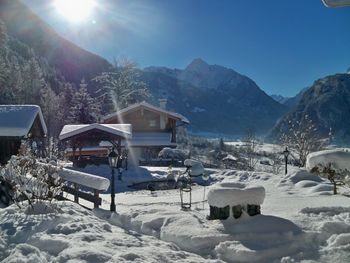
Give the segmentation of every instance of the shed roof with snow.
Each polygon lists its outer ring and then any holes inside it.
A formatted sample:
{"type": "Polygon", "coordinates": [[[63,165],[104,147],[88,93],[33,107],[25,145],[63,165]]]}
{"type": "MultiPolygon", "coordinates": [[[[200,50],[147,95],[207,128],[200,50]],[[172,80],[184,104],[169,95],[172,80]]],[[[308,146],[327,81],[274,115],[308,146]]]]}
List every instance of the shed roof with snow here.
{"type": "Polygon", "coordinates": [[[46,136],[47,132],[47,128],[44,120],[42,112],[39,106],[35,105],[0,105],[0,137],[12,137],[25,138],[31,135],[37,137],[41,137],[46,136]]]}
{"type": "Polygon", "coordinates": [[[61,140],[68,140],[75,137],[83,135],[90,132],[96,131],[100,133],[100,134],[105,136],[101,136],[101,140],[105,140],[105,137],[111,136],[109,137],[118,136],[126,139],[130,139],[132,137],[131,126],[130,124],[100,124],[96,123],[94,124],[89,124],[69,125],[65,125],[62,130],[59,136],[60,141],[61,140]]]}
{"type": "Polygon", "coordinates": [[[118,111],[118,112],[108,115],[102,119],[105,122],[109,122],[119,118],[126,114],[142,109],[146,109],[150,111],[158,113],[162,113],[168,116],[169,117],[182,122],[188,124],[190,123],[188,119],[182,115],[181,114],[169,111],[160,107],[155,106],[148,103],[144,101],[145,102],[138,103],[125,108],[118,111]]]}

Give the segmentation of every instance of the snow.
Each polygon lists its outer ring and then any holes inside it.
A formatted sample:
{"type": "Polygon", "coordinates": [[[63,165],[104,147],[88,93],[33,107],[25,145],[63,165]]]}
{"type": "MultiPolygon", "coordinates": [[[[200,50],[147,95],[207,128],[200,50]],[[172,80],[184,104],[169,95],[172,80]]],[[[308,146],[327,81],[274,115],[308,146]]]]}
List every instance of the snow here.
{"type": "Polygon", "coordinates": [[[223,158],[223,161],[236,161],[239,159],[234,156],[230,154],[227,155],[227,156],[223,158]]]}
{"type": "Polygon", "coordinates": [[[62,130],[59,136],[60,141],[61,140],[65,140],[72,137],[85,132],[96,129],[105,132],[125,138],[130,138],[132,137],[131,126],[130,124],[102,124],[94,123],[96,124],[92,124],[70,125],[65,125],[62,130]]]}
{"type": "Polygon", "coordinates": [[[258,186],[247,186],[243,184],[237,183],[219,183],[221,184],[216,184],[209,190],[208,195],[208,201],[209,205],[222,208],[227,206],[246,205],[250,204],[251,205],[262,205],[265,197],[265,191],[264,187],[258,186]]]}
{"type": "MultiPolygon", "coordinates": [[[[38,263],[45,262],[123,262],[127,261],[146,262],[204,262],[204,258],[194,254],[179,250],[174,244],[168,243],[151,236],[141,235],[133,231],[124,229],[109,223],[107,219],[102,219],[95,215],[99,211],[91,212],[71,202],[59,202],[55,205],[46,204],[52,210],[48,213],[39,215],[27,214],[26,210],[11,206],[0,211],[0,261],[9,263],[28,262],[38,263]]],[[[110,212],[106,217],[111,218],[110,212]]]]}
{"type": "MultiPolygon", "coordinates": [[[[40,208],[33,212],[24,208],[20,210],[16,207],[0,208],[0,261],[9,262],[73,262],[123,262],[129,260],[141,262],[279,262],[287,263],[294,262],[332,262],[337,263],[348,262],[350,254],[350,211],[349,198],[345,194],[345,189],[340,188],[340,194],[332,195],[331,185],[325,179],[309,173],[305,169],[288,166],[288,174],[274,174],[262,171],[253,172],[222,169],[211,169],[205,172],[210,174],[210,188],[218,189],[234,187],[239,190],[262,186],[265,190],[265,198],[261,204],[261,215],[250,217],[244,214],[236,220],[231,216],[226,220],[206,220],[209,213],[208,196],[208,187],[197,185],[192,186],[192,209],[188,211],[181,211],[179,189],[153,191],[141,190],[136,191],[126,187],[132,182],[164,180],[171,174],[183,173],[186,168],[151,167],[137,167],[123,172],[123,180],[115,181],[117,213],[109,213],[110,193],[101,194],[102,202],[101,209],[96,209],[91,212],[69,202],[59,203],[56,213],[40,208]]],[[[88,166],[80,171],[92,173],[106,178],[110,178],[110,168],[106,165],[88,166]]]]}
{"type": "Polygon", "coordinates": [[[201,162],[196,160],[191,159],[187,159],[184,161],[184,165],[189,168],[189,174],[192,176],[198,176],[203,175],[205,171],[203,166],[201,162]]]}
{"type": "Polygon", "coordinates": [[[87,173],[72,170],[64,168],[63,169],[59,171],[59,173],[60,177],[70,182],[79,184],[80,185],[88,187],[99,190],[100,191],[106,191],[110,185],[110,181],[107,179],[102,177],[87,173]]]}
{"type": "Polygon", "coordinates": [[[26,137],[30,131],[37,116],[39,116],[39,118],[44,134],[46,134],[47,130],[46,126],[40,107],[36,105],[0,105],[0,137],[26,137]]]}
{"type": "Polygon", "coordinates": [[[326,165],[331,164],[333,169],[350,170],[350,152],[346,149],[336,149],[334,150],[326,150],[322,151],[314,152],[308,155],[306,163],[306,168],[309,172],[313,168],[319,165],[328,166],[326,165]]]}
{"type": "Polygon", "coordinates": [[[167,159],[184,160],[186,158],[186,154],[182,151],[179,149],[175,149],[167,147],[165,147],[159,152],[158,157],[159,158],[163,159],[167,159]]]}

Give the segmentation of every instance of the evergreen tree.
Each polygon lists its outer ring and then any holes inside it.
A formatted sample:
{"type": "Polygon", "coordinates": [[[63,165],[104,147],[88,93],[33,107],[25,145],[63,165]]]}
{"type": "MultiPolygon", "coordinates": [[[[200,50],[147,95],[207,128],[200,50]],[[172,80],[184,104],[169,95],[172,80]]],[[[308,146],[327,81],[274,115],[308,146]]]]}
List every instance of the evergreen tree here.
{"type": "Polygon", "coordinates": [[[42,72],[38,62],[37,61],[33,56],[25,65],[23,69],[24,71],[24,84],[22,87],[22,103],[29,104],[35,104],[40,102],[41,93],[41,89],[45,87],[45,81],[44,81],[42,72]]]}
{"type": "Polygon", "coordinates": [[[59,116],[59,96],[57,96],[53,90],[47,85],[44,89],[41,90],[41,94],[40,107],[41,107],[48,130],[48,135],[49,137],[53,136],[57,136],[60,131],[59,127],[60,125],[61,116],[59,116]]]}
{"type": "Polygon", "coordinates": [[[72,106],[69,114],[68,119],[70,123],[81,124],[87,124],[97,122],[99,117],[100,109],[99,105],[96,100],[92,98],[87,91],[87,86],[83,80],[82,82],[79,91],[75,93],[72,99],[72,106]]]}
{"type": "Polygon", "coordinates": [[[6,46],[8,39],[7,30],[5,25],[3,21],[1,19],[0,22],[0,49],[4,48],[6,46]]]}

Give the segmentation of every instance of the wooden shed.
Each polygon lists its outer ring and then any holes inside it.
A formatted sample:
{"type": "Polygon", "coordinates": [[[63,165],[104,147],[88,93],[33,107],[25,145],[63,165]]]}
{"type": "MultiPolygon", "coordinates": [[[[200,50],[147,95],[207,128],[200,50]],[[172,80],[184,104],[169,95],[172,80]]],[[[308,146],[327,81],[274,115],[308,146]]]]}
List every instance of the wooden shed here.
{"type": "Polygon", "coordinates": [[[39,106],[35,105],[0,105],[0,163],[5,164],[9,160],[11,156],[17,154],[22,140],[30,139],[35,141],[43,146],[43,138],[47,135],[47,130],[43,115],[39,106]]]}

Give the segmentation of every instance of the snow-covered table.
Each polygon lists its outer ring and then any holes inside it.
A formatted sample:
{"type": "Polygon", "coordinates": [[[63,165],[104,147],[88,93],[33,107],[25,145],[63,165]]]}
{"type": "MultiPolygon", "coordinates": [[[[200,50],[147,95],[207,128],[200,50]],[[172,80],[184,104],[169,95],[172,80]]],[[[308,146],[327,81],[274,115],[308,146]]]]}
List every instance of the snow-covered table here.
{"type": "Polygon", "coordinates": [[[265,197],[265,191],[264,187],[260,186],[254,186],[250,187],[243,184],[237,183],[222,183],[213,186],[210,190],[208,194],[208,202],[210,206],[210,214],[209,219],[227,219],[230,215],[237,219],[241,216],[244,212],[251,216],[253,216],[260,213],[260,206],[263,202],[265,197]]]}

